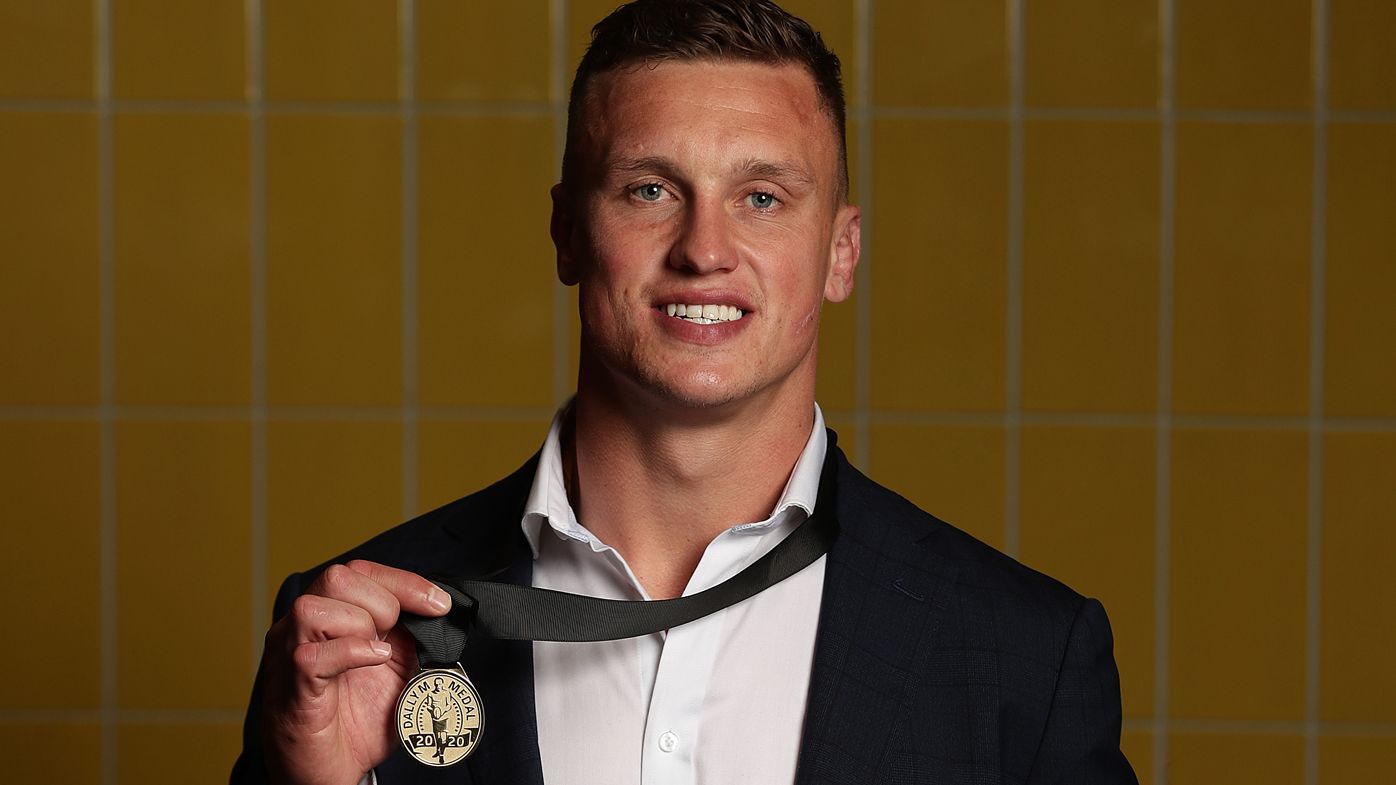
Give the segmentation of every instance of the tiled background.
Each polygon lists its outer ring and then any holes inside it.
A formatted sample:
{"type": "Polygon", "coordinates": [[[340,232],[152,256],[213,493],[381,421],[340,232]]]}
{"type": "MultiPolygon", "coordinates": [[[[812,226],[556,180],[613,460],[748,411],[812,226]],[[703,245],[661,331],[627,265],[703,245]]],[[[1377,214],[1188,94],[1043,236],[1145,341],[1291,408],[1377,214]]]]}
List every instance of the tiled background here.
{"type": "MultiPolygon", "coordinates": [[[[866,253],[854,302],[827,311],[819,396],[857,462],[922,505],[1104,601],[1113,616],[1123,677],[1127,750],[1146,783],[1376,783],[1396,773],[1396,360],[1396,4],[1386,0],[794,0],[847,62],[855,197],[865,206],[866,253]]],[[[213,783],[224,779],[276,581],[392,523],[479,486],[529,455],[574,377],[572,294],[555,283],[545,226],[569,78],[590,26],[615,0],[500,2],[398,0],[0,0],[0,497],[4,504],[0,582],[9,633],[0,688],[0,744],[8,778],[23,782],[213,783]]]]}

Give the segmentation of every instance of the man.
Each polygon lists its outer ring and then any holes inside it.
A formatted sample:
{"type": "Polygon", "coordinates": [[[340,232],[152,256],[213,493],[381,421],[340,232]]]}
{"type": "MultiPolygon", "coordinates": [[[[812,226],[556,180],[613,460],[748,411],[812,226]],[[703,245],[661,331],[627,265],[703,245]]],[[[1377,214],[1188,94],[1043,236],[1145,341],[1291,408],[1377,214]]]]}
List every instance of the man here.
{"type": "Polygon", "coordinates": [[[763,0],[639,0],[600,22],[574,82],[562,182],[554,188],[552,231],[560,279],[579,288],[582,341],[577,395],[554,422],[540,455],[501,483],[386,533],[324,567],[289,579],[280,594],[233,782],[353,783],[357,782],[592,783],[773,783],[1134,782],[1118,746],[1120,698],[1103,609],[920,511],[852,469],[827,433],[813,398],[820,306],[849,296],[860,249],[860,211],[848,203],[839,63],[807,25],[763,0]],[[749,599],[663,633],[592,644],[471,640],[463,663],[484,703],[488,726],[463,769],[432,770],[405,756],[391,720],[398,695],[417,669],[414,641],[398,625],[400,612],[439,617],[450,600],[422,574],[469,575],[611,599],[648,600],[688,595],[721,583],[785,540],[818,507],[837,520],[838,534],[826,556],[749,599]]]}

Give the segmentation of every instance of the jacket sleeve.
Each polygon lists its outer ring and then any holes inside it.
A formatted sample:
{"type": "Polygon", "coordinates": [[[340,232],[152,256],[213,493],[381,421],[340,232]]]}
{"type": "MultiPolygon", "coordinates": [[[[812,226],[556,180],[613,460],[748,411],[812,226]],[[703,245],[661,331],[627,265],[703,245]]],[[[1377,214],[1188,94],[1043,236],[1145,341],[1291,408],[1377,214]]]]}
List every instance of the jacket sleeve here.
{"type": "Polygon", "coordinates": [[[1137,785],[1137,777],[1120,749],[1121,711],[1119,675],[1113,656],[1113,638],[1103,606],[1095,599],[1086,599],[1077,610],[1059,671],[1046,726],[1028,781],[1034,785],[1137,785]]]}

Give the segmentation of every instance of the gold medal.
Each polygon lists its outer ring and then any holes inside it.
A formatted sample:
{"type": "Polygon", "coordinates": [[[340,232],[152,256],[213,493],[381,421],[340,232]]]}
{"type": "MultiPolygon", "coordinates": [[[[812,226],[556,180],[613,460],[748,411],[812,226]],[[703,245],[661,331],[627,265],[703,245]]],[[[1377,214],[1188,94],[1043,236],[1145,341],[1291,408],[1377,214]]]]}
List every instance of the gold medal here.
{"type": "Polygon", "coordinates": [[[421,764],[436,767],[450,766],[466,758],[477,747],[483,731],[484,719],[480,696],[460,665],[455,669],[429,669],[421,672],[407,683],[399,700],[395,717],[399,735],[409,754],[421,764]]]}

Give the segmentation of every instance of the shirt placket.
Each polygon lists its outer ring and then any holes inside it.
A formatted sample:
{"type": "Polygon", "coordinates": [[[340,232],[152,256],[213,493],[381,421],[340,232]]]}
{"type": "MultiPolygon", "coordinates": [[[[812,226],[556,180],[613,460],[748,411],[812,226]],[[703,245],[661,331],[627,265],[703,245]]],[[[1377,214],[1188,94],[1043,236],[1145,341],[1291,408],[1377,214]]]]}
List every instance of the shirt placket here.
{"type": "MultiPolygon", "coordinates": [[[[672,629],[665,633],[647,716],[641,759],[642,765],[641,781],[643,785],[698,785],[698,758],[701,740],[703,709],[709,684],[724,637],[727,611],[722,610],[698,620],[672,629]]],[[[705,552],[684,594],[692,594],[710,587],[731,576],[749,556],[759,538],[753,534],[728,531],[715,539],[705,552]]]]}

